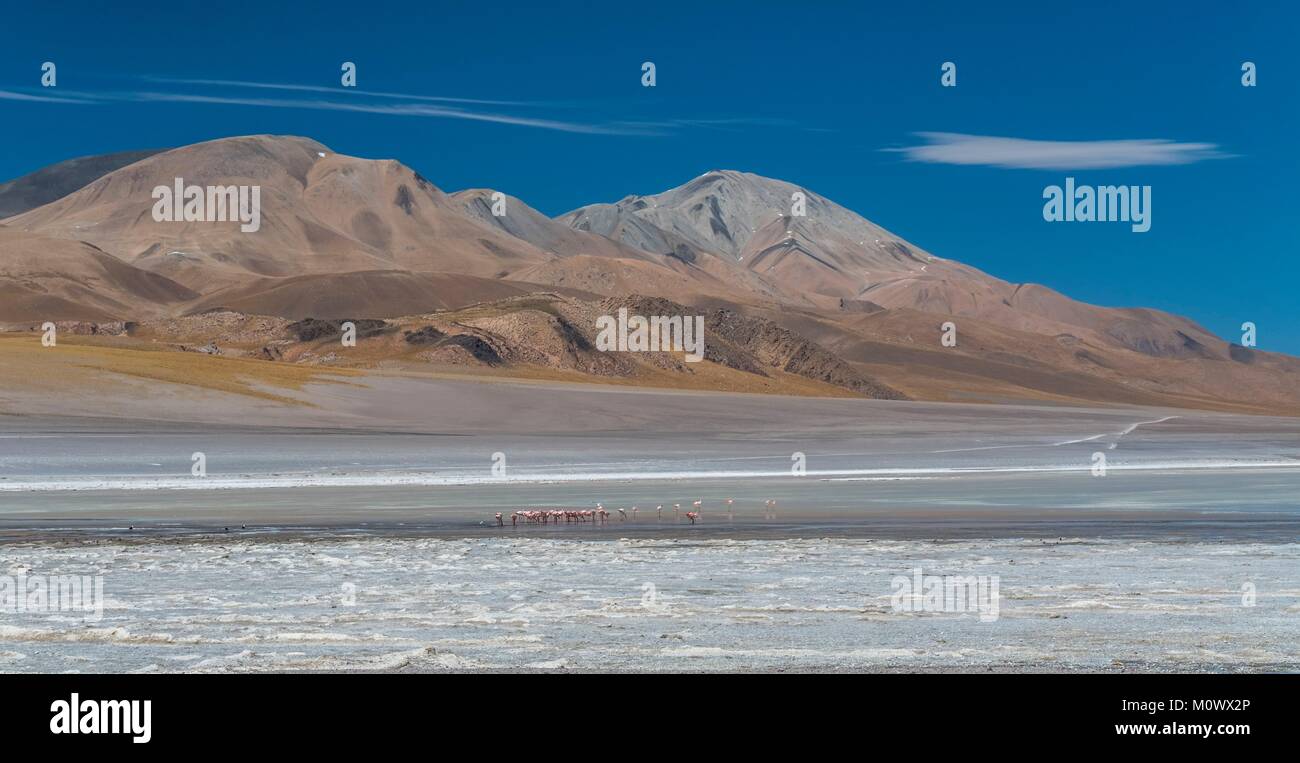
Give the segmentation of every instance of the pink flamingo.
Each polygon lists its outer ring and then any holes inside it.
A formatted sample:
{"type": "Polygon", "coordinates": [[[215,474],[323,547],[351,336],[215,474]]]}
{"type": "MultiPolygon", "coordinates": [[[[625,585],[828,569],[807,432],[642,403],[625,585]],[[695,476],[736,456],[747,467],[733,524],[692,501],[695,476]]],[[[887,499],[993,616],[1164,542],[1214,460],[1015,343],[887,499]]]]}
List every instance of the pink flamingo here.
{"type": "Polygon", "coordinates": [[[692,525],[695,524],[696,520],[700,515],[696,512],[687,512],[686,516],[690,521],[692,525]]]}
{"type": "Polygon", "coordinates": [[[625,509],[619,507],[618,511],[620,515],[620,521],[626,521],[627,517],[627,513],[625,509]]]}
{"type": "Polygon", "coordinates": [[[680,503],[676,503],[674,506],[674,520],[675,522],[679,520],[679,511],[681,507],[680,503]]]}
{"type": "Polygon", "coordinates": [[[658,505],[657,508],[657,520],[661,520],[662,518],[662,505],[658,505]]]}
{"type": "Polygon", "coordinates": [[[503,518],[503,514],[500,512],[495,512],[495,519],[498,527],[504,527],[503,518]]]}

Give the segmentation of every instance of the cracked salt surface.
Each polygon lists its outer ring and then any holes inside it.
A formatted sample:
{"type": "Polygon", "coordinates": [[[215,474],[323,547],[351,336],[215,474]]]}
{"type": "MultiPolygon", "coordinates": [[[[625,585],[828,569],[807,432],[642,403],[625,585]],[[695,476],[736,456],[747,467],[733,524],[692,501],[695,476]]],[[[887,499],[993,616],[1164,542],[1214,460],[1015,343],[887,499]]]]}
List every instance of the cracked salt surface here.
{"type": "Polygon", "coordinates": [[[77,543],[16,543],[0,546],[0,571],[36,574],[105,574],[106,603],[102,621],[88,622],[71,615],[7,614],[0,628],[0,671],[528,670],[874,670],[879,669],[1300,670],[1300,543],[1070,539],[882,540],[818,538],[745,540],[729,539],[584,540],[518,537],[504,538],[339,537],[288,541],[252,539],[77,543]],[[999,575],[999,619],[982,623],[976,614],[900,613],[891,608],[892,579],[917,567],[936,575],[999,575]],[[1256,586],[1256,606],[1243,606],[1242,583],[1256,586]]]}

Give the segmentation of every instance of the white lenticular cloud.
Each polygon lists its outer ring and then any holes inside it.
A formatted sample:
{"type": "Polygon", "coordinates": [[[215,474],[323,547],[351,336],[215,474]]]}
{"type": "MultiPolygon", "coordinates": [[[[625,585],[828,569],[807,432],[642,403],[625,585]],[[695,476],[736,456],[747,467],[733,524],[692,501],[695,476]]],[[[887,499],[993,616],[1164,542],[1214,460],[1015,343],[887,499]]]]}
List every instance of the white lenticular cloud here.
{"type": "Polygon", "coordinates": [[[931,163],[988,166],[1004,168],[1065,170],[1187,164],[1226,156],[1213,143],[1180,143],[1163,139],[1136,139],[1089,141],[1052,141],[941,132],[922,132],[917,134],[928,142],[923,145],[884,150],[906,154],[908,160],[931,163]]]}

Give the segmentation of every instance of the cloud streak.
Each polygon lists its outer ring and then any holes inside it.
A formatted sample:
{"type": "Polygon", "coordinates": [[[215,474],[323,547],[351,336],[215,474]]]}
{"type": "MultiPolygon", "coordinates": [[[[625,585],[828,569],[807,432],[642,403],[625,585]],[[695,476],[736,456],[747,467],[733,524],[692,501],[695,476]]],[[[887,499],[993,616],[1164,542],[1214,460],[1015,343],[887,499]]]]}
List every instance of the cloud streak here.
{"type": "Polygon", "coordinates": [[[579,134],[621,136],[665,136],[684,130],[734,130],[752,127],[799,129],[799,125],[789,120],[745,117],[713,119],[699,118],[665,118],[650,120],[625,119],[596,121],[549,117],[532,113],[519,113],[519,109],[560,108],[566,104],[479,99],[360,90],[350,88],[220,79],[177,78],[145,76],[136,79],[158,85],[181,85],[197,90],[192,92],[176,92],[169,88],[89,93],[62,93],[58,96],[0,89],[0,99],[53,103],[180,103],[360,113],[407,117],[455,119],[509,125],[579,134]]]}
{"type": "Polygon", "coordinates": [[[882,150],[904,154],[908,160],[929,163],[1023,169],[1080,170],[1161,165],[1179,165],[1226,157],[1214,143],[1181,143],[1163,139],[1140,139],[1085,141],[1051,141],[942,132],[922,132],[916,134],[928,142],[922,145],[882,150]]]}
{"type": "Polygon", "coordinates": [[[78,97],[67,97],[44,95],[35,95],[12,91],[4,90],[0,90],[0,100],[11,100],[29,102],[58,103],[73,104],[84,104],[95,103],[96,101],[90,99],[78,97]]]}
{"type": "Polygon", "coordinates": [[[649,130],[617,125],[589,124],[466,109],[452,106],[421,103],[377,104],[373,103],[203,95],[156,92],[139,92],[119,95],[124,99],[147,102],[174,102],[335,111],[380,114],[400,116],[451,118],[540,128],[575,133],[615,135],[644,135],[657,134],[649,130]]]}
{"type": "Polygon", "coordinates": [[[510,106],[536,106],[541,104],[529,102],[477,99],[441,96],[434,96],[363,90],[348,88],[259,82],[238,80],[146,77],[146,81],[165,84],[172,84],[278,90],[282,91],[343,94],[366,97],[479,105],[510,106]]]}

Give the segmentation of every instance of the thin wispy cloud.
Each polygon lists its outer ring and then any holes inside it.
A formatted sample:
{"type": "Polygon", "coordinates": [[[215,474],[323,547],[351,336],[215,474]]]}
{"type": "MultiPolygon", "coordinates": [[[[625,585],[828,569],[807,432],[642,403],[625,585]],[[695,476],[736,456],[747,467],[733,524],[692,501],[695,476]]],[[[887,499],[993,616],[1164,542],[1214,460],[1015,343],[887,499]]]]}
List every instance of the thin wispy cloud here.
{"type": "Polygon", "coordinates": [[[1214,143],[1183,143],[1162,139],[1143,139],[1080,141],[1053,141],[1006,137],[983,136],[943,132],[921,132],[916,134],[928,142],[922,145],[882,150],[903,153],[910,161],[957,165],[969,165],[1019,169],[1078,170],[1160,165],[1179,165],[1226,157],[1214,143]]]}
{"type": "Polygon", "coordinates": [[[816,129],[804,126],[793,120],[778,118],[750,117],[705,119],[695,118],[673,118],[658,120],[636,121],[621,121],[613,124],[631,127],[636,127],[654,130],[671,130],[677,128],[695,128],[728,131],[733,131],[750,127],[786,128],[793,129],[816,129]]]}
{"type": "Polygon", "coordinates": [[[160,85],[180,85],[192,90],[177,93],[168,88],[111,91],[92,94],[67,92],[56,96],[0,90],[0,100],[6,99],[58,103],[90,103],[131,102],[208,104],[265,108],[364,113],[423,118],[458,119],[590,135],[661,136],[692,129],[731,130],[753,127],[801,129],[799,125],[788,120],[746,117],[712,118],[670,118],[651,120],[614,119],[603,121],[586,121],[565,117],[540,116],[536,110],[543,108],[558,109],[572,104],[525,102],[359,90],[350,88],[220,79],[142,77],[138,80],[160,85]],[[232,92],[232,90],[275,91],[279,96],[232,92]],[[306,97],[326,93],[330,97],[306,97]],[[532,113],[516,113],[519,108],[532,113]]]}
{"type": "Polygon", "coordinates": [[[654,134],[648,131],[616,125],[588,124],[480,111],[454,107],[421,103],[383,104],[321,100],[284,99],[222,96],[152,92],[123,94],[131,100],[151,102],[178,102],[235,105],[259,107],[336,111],[381,114],[400,116],[449,118],[533,127],[576,133],[620,135],[637,135],[654,134]]]}
{"type": "Polygon", "coordinates": [[[178,84],[187,85],[279,90],[284,91],[341,94],[346,94],[349,98],[354,96],[419,101],[502,106],[534,106],[545,105],[532,102],[480,99],[361,90],[350,88],[260,82],[237,80],[145,77],[145,81],[164,84],[178,84]]]}
{"type": "Polygon", "coordinates": [[[5,90],[0,90],[0,100],[9,100],[31,102],[60,103],[71,104],[83,104],[96,103],[93,99],[77,96],[71,97],[63,96],[37,95],[5,90]]]}

